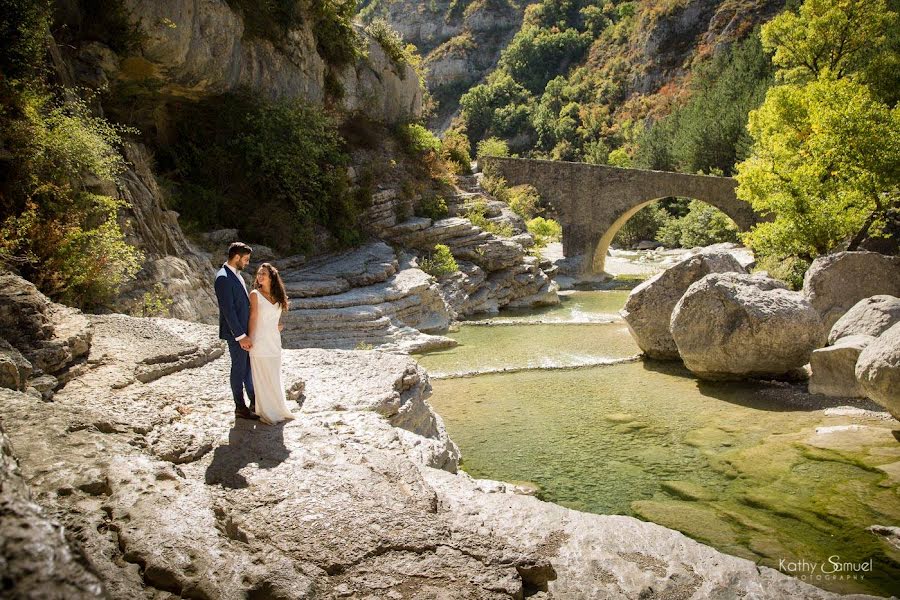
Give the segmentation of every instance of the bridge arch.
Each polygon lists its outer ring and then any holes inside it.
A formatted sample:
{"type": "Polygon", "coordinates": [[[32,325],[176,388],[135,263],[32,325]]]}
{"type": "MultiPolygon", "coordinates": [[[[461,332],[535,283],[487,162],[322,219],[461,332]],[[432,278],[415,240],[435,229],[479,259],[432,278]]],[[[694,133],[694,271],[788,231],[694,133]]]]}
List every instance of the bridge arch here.
{"type": "Polygon", "coordinates": [[[736,181],[732,178],[654,171],[559,161],[489,157],[482,157],[483,167],[488,167],[506,179],[509,185],[530,184],[554,207],[563,230],[563,247],[565,256],[584,255],[584,273],[602,273],[609,244],[620,227],[640,209],[661,198],[678,196],[700,200],[721,210],[733,220],[741,230],[748,230],[760,220],[749,204],[738,199],[735,193],[736,181]]]}

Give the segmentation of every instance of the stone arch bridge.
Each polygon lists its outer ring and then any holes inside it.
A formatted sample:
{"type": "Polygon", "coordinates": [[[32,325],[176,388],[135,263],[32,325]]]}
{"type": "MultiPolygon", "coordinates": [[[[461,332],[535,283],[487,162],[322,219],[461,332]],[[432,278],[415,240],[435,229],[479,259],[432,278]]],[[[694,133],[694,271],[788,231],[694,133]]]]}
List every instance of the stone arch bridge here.
{"type": "Polygon", "coordinates": [[[721,209],[745,232],[760,220],[749,204],[737,198],[735,192],[736,182],[733,178],[685,174],[559,161],[492,157],[482,157],[482,167],[488,166],[505,178],[509,185],[529,184],[535,187],[543,199],[552,206],[563,229],[563,249],[566,256],[584,255],[585,273],[602,273],[609,244],[616,233],[627,220],[642,208],[659,199],[676,196],[696,199],[721,209]]]}

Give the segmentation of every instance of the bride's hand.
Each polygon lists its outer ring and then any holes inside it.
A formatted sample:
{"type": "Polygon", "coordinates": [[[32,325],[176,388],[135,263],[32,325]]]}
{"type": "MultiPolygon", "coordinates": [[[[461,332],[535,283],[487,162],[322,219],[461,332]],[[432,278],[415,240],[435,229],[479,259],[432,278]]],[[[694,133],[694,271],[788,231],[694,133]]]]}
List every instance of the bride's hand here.
{"type": "Polygon", "coordinates": [[[284,324],[280,322],[279,322],[278,326],[278,330],[279,332],[283,331],[284,327],[284,324]]]}

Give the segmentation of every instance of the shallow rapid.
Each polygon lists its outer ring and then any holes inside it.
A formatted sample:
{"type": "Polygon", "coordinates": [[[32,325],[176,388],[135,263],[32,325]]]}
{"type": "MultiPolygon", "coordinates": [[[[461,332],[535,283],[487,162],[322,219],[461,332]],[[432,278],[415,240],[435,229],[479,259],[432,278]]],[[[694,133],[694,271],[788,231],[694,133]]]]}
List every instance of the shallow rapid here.
{"type": "Polygon", "coordinates": [[[631,515],[670,527],[717,548],[790,573],[820,587],[843,592],[864,592],[883,595],[900,594],[900,548],[868,528],[900,526],[900,434],[894,422],[868,403],[840,409],[849,402],[808,395],[803,386],[760,382],[704,383],[676,364],[644,360],[617,313],[628,294],[621,291],[570,292],[559,307],[463,323],[452,336],[461,344],[455,348],[419,357],[433,379],[432,403],[463,452],[463,469],[475,477],[531,483],[541,498],[583,511],[631,515]],[[829,557],[837,557],[841,570],[830,573],[829,557]]]}

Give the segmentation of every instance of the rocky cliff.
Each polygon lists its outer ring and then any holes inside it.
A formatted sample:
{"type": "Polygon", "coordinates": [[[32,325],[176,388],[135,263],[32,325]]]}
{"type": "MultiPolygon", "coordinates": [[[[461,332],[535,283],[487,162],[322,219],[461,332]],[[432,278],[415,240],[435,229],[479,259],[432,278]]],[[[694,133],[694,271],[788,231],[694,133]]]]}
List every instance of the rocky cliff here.
{"type": "Polygon", "coordinates": [[[412,2],[408,0],[367,0],[360,3],[360,16],[366,20],[381,18],[388,22],[408,43],[414,44],[423,57],[428,88],[438,102],[437,110],[431,119],[432,129],[445,130],[458,108],[459,98],[468,88],[477,83],[496,65],[502,50],[521,24],[524,5],[506,0],[477,0],[468,2],[441,0],[428,3],[412,2]]]}

